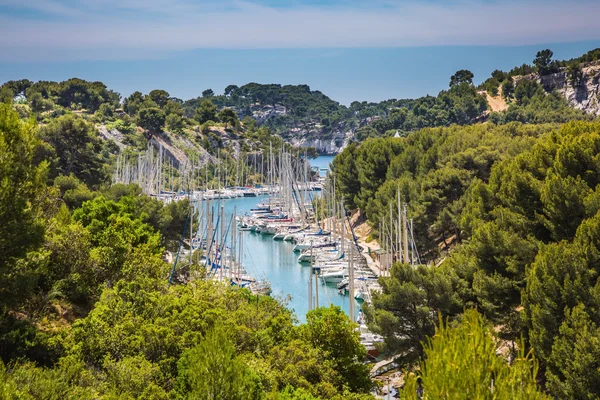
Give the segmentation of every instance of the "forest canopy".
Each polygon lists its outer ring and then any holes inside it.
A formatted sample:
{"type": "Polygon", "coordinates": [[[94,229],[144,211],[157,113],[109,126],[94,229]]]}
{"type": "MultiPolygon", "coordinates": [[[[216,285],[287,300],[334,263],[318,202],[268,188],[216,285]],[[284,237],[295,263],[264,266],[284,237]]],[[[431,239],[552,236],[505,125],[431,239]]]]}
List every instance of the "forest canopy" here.
{"type": "MultiPolygon", "coordinates": [[[[409,206],[409,217],[413,219],[416,244],[427,266],[395,265],[388,278],[381,278],[382,288],[366,311],[371,328],[385,336],[387,349],[408,367],[426,355],[424,344],[435,332],[438,312],[443,318],[460,319],[466,307],[476,307],[499,331],[499,335],[515,349],[520,337],[524,337],[526,349],[532,349],[540,364],[540,377],[547,391],[558,398],[593,398],[600,393],[597,383],[599,316],[598,278],[597,233],[600,198],[599,194],[600,123],[594,122],[571,122],[564,125],[527,125],[513,123],[501,126],[487,125],[422,130],[405,138],[372,139],[346,149],[333,163],[338,186],[348,203],[366,210],[371,225],[377,229],[379,219],[389,219],[388,204],[395,203],[398,189],[409,206]]],[[[375,229],[373,236],[382,234],[375,229]]]]}

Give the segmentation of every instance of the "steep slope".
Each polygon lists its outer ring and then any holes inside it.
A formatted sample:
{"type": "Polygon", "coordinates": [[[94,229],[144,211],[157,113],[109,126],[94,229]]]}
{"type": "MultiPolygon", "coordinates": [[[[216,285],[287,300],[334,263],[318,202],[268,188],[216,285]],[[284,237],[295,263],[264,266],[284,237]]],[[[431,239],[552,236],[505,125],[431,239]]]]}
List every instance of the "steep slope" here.
{"type": "Polygon", "coordinates": [[[542,76],[537,76],[536,80],[543,85],[547,91],[556,90],[565,97],[572,107],[593,115],[600,116],[600,61],[580,65],[581,74],[577,77],[573,78],[569,77],[568,71],[565,67],[559,72],[553,74],[542,76]]]}
{"type": "Polygon", "coordinates": [[[486,96],[487,103],[491,112],[500,112],[504,111],[509,107],[502,95],[501,87],[500,87],[498,96],[494,96],[490,95],[487,91],[482,91],[486,96]]]}

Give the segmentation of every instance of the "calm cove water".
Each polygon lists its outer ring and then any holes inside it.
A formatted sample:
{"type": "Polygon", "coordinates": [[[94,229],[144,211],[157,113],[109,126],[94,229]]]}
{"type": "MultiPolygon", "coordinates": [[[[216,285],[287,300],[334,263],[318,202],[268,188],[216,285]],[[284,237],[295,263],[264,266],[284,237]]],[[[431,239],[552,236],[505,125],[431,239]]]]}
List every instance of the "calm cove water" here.
{"type": "MultiPolygon", "coordinates": [[[[290,297],[288,307],[293,310],[300,321],[305,321],[305,316],[308,310],[308,296],[309,266],[297,262],[298,253],[293,253],[293,243],[278,241],[274,241],[273,237],[249,232],[243,232],[243,261],[248,273],[259,279],[265,279],[270,282],[272,290],[272,296],[282,298],[290,297]]],[[[348,314],[350,297],[340,294],[335,286],[327,286],[319,283],[319,306],[325,306],[332,304],[339,306],[348,314]]],[[[254,198],[239,198],[223,200],[225,208],[225,221],[229,222],[235,206],[237,215],[249,213],[251,208],[255,208],[256,204],[267,199],[265,197],[258,197],[254,198]]],[[[326,168],[333,158],[332,156],[324,156],[311,161],[311,165],[326,168]]],[[[218,202],[214,201],[210,203],[217,208],[218,202]]],[[[360,305],[356,303],[355,310],[360,310],[360,305]]]]}
{"type": "Polygon", "coordinates": [[[333,160],[335,156],[333,155],[322,155],[310,161],[311,166],[315,168],[318,167],[319,169],[320,176],[325,176],[327,171],[326,170],[329,166],[329,165],[333,160]]]}

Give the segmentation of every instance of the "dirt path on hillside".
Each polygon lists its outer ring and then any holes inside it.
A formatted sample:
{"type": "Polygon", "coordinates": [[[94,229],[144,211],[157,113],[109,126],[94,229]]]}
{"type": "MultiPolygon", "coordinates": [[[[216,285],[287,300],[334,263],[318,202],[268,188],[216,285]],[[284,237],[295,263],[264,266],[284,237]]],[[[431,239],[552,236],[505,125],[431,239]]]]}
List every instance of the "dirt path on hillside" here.
{"type": "Polygon", "coordinates": [[[508,105],[504,99],[502,95],[502,89],[503,88],[499,87],[498,91],[499,95],[494,97],[485,91],[484,90],[486,97],[487,101],[490,108],[490,111],[495,112],[501,112],[507,109],[508,105]]]}

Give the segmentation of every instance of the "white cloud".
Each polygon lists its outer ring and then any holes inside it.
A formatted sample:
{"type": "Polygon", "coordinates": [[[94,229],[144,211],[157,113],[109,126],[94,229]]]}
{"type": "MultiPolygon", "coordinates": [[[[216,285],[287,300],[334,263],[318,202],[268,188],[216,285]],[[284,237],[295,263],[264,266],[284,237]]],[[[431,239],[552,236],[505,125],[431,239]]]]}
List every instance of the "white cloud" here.
{"type": "MultiPolygon", "coordinates": [[[[240,1],[223,3],[158,0],[82,0],[77,8],[53,1],[35,0],[27,7],[63,16],[62,20],[31,20],[0,16],[0,60],[9,61],[23,57],[45,59],[50,53],[67,54],[71,57],[89,58],[89,53],[101,52],[108,57],[121,57],[117,55],[203,48],[319,48],[386,47],[447,45],[520,45],[600,39],[596,16],[600,15],[600,2],[549,1],[529,3],[508,1],[498,3],[467,1],[439,4],[410,1],[389,1],[373,3],[373,8],[344,6],[328,7],[295,6],[290,8],[276,8],[240,1]]],[[[0,4],[16,4],[18,0],[0,0],[0,4]]]]}

